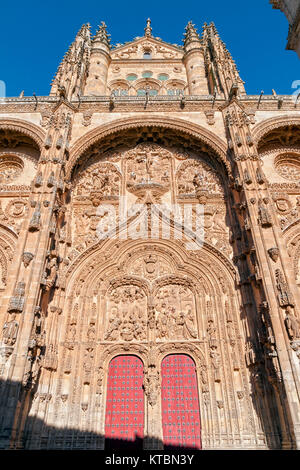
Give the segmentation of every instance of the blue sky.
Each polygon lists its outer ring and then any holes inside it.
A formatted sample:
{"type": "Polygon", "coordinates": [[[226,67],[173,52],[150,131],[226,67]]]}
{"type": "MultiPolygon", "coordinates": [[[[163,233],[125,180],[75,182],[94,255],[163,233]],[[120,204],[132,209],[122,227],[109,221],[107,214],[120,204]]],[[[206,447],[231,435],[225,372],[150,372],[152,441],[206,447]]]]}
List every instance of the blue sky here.
{"type": "Polygon", "coordinates": [[[113,43],[121,43],[143,35],[147,16],[152,20],[153,34],[168,42],[181,44],[185,25],[191,19],[201,32],[202,23],[214,21],[222,39],[226,44],[236,62],[248,94],[259,94],[261,90],[270,95],[273,87],[278,94],[290,94],[294,91],[291,87],[293,80],[300,80],[300,61],[295,52],[285,50],[288,30],[288,23],[282,12],[273,10],[268,0],[214,0],[189,0],[185,2],[174,0],[153,0],[149,2],[141,0],[122,1],[66,0],[52,0],[51,2],[14,0],[9,2],[3,2],[1,7],[0,50],[1,63],[0,79],[6,83],[6,96],[18,96],[23,89],[27,97],[34,92],[38,95],[48,95],[51,81],[57,69],[58,64],[83,23],[90,22],[93,33],[100,21],[105,21],[113,43]]]}

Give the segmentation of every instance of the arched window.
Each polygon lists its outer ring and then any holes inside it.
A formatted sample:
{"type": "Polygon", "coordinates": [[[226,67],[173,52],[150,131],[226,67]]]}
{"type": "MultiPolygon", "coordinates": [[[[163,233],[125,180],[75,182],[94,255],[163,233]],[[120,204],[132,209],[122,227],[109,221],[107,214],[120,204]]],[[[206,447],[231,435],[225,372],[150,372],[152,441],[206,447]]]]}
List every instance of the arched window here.
{"type": "Polygon", "coordinates": [[[172,447],[192,448],[201,449],[200,424],[200,415],[198,389],[195,363],[190,356],[182,354],[173,354],[165,357],[162,362],[161,372],[162,423],[164,448],[172,447]]]}
{"type": "Polygon", "coordinates": [[[148,91],[149,96],[156,96],[158,93],[158,91],[154,89],[142,89],[142,88],[137,90],[137,96],[146,96],[146,91],[148,91]]]}
{"type": "Polygon", "coordinates": [[[118,88],[116,88],[112,90],[112,92],[114,95],[115,96],[128,96],[128,89],[118,88]]]}
{"type": "Polygon", "coordinates": [[[174,88],[167,90],[167,94],[170,96],[183,96],[184,94],[184,90],[179,88],[178,89],[174,88]]]}

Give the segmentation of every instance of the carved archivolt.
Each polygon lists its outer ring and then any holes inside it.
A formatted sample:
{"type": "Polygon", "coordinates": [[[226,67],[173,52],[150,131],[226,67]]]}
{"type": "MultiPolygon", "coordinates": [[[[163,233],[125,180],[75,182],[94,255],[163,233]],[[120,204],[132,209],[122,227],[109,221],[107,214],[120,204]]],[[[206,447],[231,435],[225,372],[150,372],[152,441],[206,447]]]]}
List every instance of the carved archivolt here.
{"type": "Polygon", "coordinates": [[[70,178],[72,170],[78,158],[86,152],[88,148],[104,139],[108,136],[116,134],[115,142],[117,140],[117,134],[124,130],[134,129],[158,127],[165,129],[171,129],[205,143],[212,149],[224,164],[229,175],[231,172],[229,163],[227,160],[227,145],[219,137],[202,127],[179,119],[160,117],[152,117],[150,120],[147,114],[146,116],[137,117],[119,120],[97,128],[92,130],[81,137],[73,144],[70,153],[70,158],[66,170],[67,178],[70,178]]]}
{"type": "Polygon", "coordinates": [[[190,161],[184,161],[179,167],[176,174],[177,184],[177,190],[179,195],[188,195],[196,193],[199,190],[205,190],[211,193],[222,195],[224,191],[223,190],[220,177],[214,169],[204,161],[190,161]]]}
{"type": "Polygon", "coordinates": [[[298,219],[292,224],[283,232],[287,247],[287,250],[292,262],[293,266],[294,273],[295,279],[297,284],[300,285],[300,219],[298,219]]]}
{"type": "Polygon", "coordinates": [[[293,153],[284,151],[286,152],[277,155],[274,160],[274,164],[277,172],[284,178],[291,181],[300,181],[300,163],[299,159],[300,157],[300,153],[294,152],[293,153]]]}
{"type": "Polygon", "coordinates": [[[9,119],[0,119],[0,129],[9,130],[23,134],[33,139],[41,150],[45,139],[45,133],[42,129],[35,125],[31,123],[22,120],[16,119],[9,119]]]}
{"type": "Polygon", "coordinates": [[[267,135],[267,134],[271,133],[275,130],[279,132],[281,128],[292,126],[300,126],[300,119],[298,115],[294,115],[290,114],[292,115],[287,115],[274,118],[267,119],[253,127],[252,130],[252,135],[255,142],[257,146],[261,146],[261,142],[267,135]]]}
{"type": "Polygon", "coordinates": [[[7,281],[8,267],[13,258],[13,256],[15,249],[16,239],[16,235],[10,230],[5,228],[4,226],[0,225],[0,284],[0,289],[5,289],[7,281]]]}

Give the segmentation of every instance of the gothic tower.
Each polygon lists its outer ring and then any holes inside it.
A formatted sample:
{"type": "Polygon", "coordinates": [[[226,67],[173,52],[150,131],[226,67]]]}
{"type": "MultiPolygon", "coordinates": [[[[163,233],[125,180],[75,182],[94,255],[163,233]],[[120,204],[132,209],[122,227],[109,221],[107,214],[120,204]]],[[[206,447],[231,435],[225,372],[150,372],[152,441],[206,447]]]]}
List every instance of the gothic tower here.
{"type": "Polygon", "coordinates": [[[236,66],[214,24],[205,24],[201,35],[190,21],[185,30],[183,46],[167,43],[154,35],[149,19],[142,36],[124,44],[112,45],[104,22],[93,37],[88,24],[82,27],[63,59],[54,78],[49,96],[0,98],[0,390],[0,449],[97,449],[141,446],[145,449],[181,448],[212,449],[295,449],[300,447],[299,363],[300,355],[300,110],[292,96],[248,96],[236,66]]]}

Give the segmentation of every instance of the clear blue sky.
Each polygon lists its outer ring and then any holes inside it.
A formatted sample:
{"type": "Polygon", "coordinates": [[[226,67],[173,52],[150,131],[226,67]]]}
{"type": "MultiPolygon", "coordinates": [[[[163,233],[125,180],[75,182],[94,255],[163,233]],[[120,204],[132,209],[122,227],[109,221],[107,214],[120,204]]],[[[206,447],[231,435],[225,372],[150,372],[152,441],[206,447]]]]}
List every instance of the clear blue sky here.
{"type": "Polygon", "coordinates": [[[292,82],[300,79],[300,61],[295,52],[285,50],[288,25],[286,18],[279,10],[273,10],[268,0],[206,0],[190,0],[180,2],[176,0],[152,0],[148,2],[141,0],[121,1],[71,0],[52,0],[51,2],[10,0],[2,3],[1,7],[0,52],[1,59],[0,80],[6,81],[6,96],[18,96],[23,89],[28,97],[34,92],[38,95],[48,95],[51,81],[57,69],[58,64],[83,23],[90,22],[93,33],[101,20],[106,22],[113,44],[124,42],[143,35],[146,18],[150,17],[152,21],[153,34],[168,42],[181,44],[185,25],[192,19],[200,32],[204,22],[214,21],[222,39],[226,44],[236,62],[248,94],[259,94],[262,89],[267,94],[271,94],[272,87],[279,94],[290,94],[294,91],[291,87],[292,82]]]}

